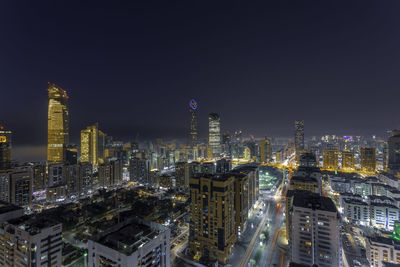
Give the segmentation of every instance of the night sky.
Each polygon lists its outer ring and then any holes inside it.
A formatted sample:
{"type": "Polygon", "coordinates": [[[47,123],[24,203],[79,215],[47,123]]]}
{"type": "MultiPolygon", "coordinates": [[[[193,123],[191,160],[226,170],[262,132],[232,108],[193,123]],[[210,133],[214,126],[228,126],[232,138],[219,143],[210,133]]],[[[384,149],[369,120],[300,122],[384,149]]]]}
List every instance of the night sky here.
{"type": "Polygon", "coordinates": [[[139,135],[139,139],[166,138],[187,138],[190,118],[188,107],[189,100],[194,97],[199,103],[200,136],[205,137],[207,133],[207,115],[211,112],[220,113],[222,130],[243,129],[246,135],[293,136],[294,119],[304,119],[306,137],[328,133],[345,134],[383,135],[384,131],[398,126],[400,109],[400,28],[400,1],[276,1],[251,5],[246,1],[209,2],[201,1],[88,1],[1,1],[0,6],[0,85],[1,91],[0,122],[13,131],[13,147],[46,145],[47,115],[47,82],[51,81],[66,89],[70,97],[70,135],[73,142],[78,142],[80,130],[97,121],[103,131],[126,142],[139,135]]]}

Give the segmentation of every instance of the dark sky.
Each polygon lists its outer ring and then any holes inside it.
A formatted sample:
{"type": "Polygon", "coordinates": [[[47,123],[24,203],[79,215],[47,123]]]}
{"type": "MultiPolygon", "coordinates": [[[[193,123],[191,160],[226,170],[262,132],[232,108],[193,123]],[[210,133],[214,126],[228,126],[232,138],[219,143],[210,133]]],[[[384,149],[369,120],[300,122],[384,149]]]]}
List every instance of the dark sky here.
{"type": "Polygon", "coordinates": [[[80,129],[97,121],[106,133],[126,141],[139,134],[141,138],[171,137],[182,138],[187,136],[189,123],[188,103],[191,98],[197,99],[199,106],[199,119],[201,135],[206,136],[207,114],[211,112],[220,113],[223,130],[243,129],[248,134],[278,136],[292,136],[294,119],[304,119],[306,136],[329,133],[346,134],[379,134],[398,125],[400,109],[400,30],[399,1],[276,1],[252,4],[247,1],[208,2],[202,1],[100,1],[16,1],[0,2],[0,123],[14,131],[14,146],[46,144],[47,110],[47,81],[52,81],[66,89],[70,97],[71,140],[78,141],[80,129]]]}

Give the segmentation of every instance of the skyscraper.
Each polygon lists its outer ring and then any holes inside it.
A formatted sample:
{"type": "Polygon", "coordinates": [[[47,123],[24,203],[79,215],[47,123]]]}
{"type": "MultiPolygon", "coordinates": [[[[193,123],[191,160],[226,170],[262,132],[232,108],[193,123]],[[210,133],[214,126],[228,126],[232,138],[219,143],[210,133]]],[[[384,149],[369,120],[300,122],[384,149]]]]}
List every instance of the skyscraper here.
{"type": "Polygon", "coordinates": [[[197,110],[198,106],[196,101],[193,99],[191,99],[189,103],[191,117],[190,128],[190,142],[192,146],[195,146],[197,143],[197,137],[198,139],[197,132],[197,110]]]}
{"type": "Polygon", "coordinates": [[[98,123],[96,123],[92,125],[83,130],[81,130],[81,154],[80,161],[83,162],[90,162],[93,166],[97,166],[98,164],[98,132],[98,123]]]}
{"type": "Polygon", "coordinates": [[[376,168],[376,150],[375,148],[367,147],[362,147],[360,148],[361,154],[361,168],[363,171],[370,172],[375,172],[376,168]]]}
{"type": "Polygon", "coordinates": [[[304,150],[304,121],[300,120],[302,121],[295,121],[295,146],[296,152],[299,151],[304,150]]]}
{"type": "Polygon", "coordinates": [[[48,105],[48,137],[47,156],[47,160],[49,164],[56,163],[62,163],[65,159],[66,147],[68,143],[69,137],[69,114],[67,105],[68,99],[67,93],[61,88],[54,84],[49,82],[48,91],[48,96],[49,100],[48,105]]]}
{"type": "Polygon", "coordinates": [[[209,146],[211,147],[212,151],[213,157],[217,157],[220,156],[221,152],[221,145],[220,124],[220,118],[218,114],[216,113],[210,113],[209,116],[209,146]]]}
{"type": "Polygon", "coordinates": [[[8,130],[5,129],[5,127],[0,125],[0,170],[2,170],[10,168],[11,158],[11,138],[12,132],[8,130]]]}
{"type": "Polygon", "coordinates": [[[388,166],[389,170],[393,173],[396,173],[400,171],[400,130],[393,130],[392,133],[392,137],[391,135],[388,139],[388,166]]]}
{"type": "Polygon", "coordinates": [[[327,149],[323,150],[323,168],[326,169],[333,170],[337,170],[338,168],[338,158],[339,152],[337,148],[333,148],[331,149],[327,149]]]}
{"type": "Polygon", "coordinates": [[[290,235],[290,249],[291,261],[299,264],[303,264],[307,266],[313,266],[313,264],[320,266],[343,266],[340,235],[339,228],[339,216],[335,205],[331,199],[318,194],[301,191],[295,193],[293,200],[292,209],[290,235]]]}

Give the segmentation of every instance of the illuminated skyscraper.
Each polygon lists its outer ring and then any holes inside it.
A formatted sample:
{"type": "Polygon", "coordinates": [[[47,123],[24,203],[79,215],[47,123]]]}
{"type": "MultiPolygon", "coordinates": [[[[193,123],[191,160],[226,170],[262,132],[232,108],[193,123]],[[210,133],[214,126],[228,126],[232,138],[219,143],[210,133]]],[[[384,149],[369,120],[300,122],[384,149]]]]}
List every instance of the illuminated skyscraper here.
{"type": "Polygon", "coordinates": [[[69,114],[67,106],[68,98],[66,91],[54,84],[49,82],[48,91],[48,96],[49,100],[48,105],[48,138],[47,155],[47,159],[48,163],[62,163],[65,159],[66,147],[68,143],[69,137],[69,114]]]}
{"type": "Polygon", "coordinates": [[[12,132],[8,130],[6,130],[3,125],[2,127],[0,124],[0,170],[2,170],[10,168],[11,158],[11,138],[12,132]]]}
{"type": "Polygon", "coordinates": [[[95,124],[90,126],[88,126],[85,130],[81,130],[81,153],[80,162],[90,162],[93,166],[97,166],[98,164],[98,123],[95,124]]]}
{"type": "Polygon", "coordinates": [[[349,170],[354,170],[354,152],[348,151],[343,151],[342,154],[342,169],[349,170]]]}
{"type": "Polygon", "coordinates": [[[189,103],[191,117],[190,130],[190,142],[192,146],[195,146],[197,143],[197,137],[198,139],[197,132],[197,107],[198,109],[197,102],[193,99],[191,99],[191,100],[189,103]]]}
{"type": "Polygon", "coordinates": [[[220,118],[218,114],[216,113],[210,113],[209,116],[209,146],[211,147],[212,151],[213,157],[217,157],[220,156],[221,152],[221,144],[220,123],[220,118]]]}
{"type": "Polygon", "coordinates": [[[338,168],[338,157],[339,153],[337,148],[332,148],[334,149],[327,149],[323,150],[323,168],[326,169],[333,170],[337,170],[338,168]]]}
{"type": "Polygon", "coordinates": [[[361,168],[363,171],[370,172],[375,172],[376,168],[376,150],[375,148],[367,147],[362,147],[360,148],[361,154],[361,168]]]}
{"type": "Polygon", "coordinates": [[[296,152],[299,151],[304,150],[304,121],[300,120],[302,121],[295,121],[295,146],[296,152]]]}

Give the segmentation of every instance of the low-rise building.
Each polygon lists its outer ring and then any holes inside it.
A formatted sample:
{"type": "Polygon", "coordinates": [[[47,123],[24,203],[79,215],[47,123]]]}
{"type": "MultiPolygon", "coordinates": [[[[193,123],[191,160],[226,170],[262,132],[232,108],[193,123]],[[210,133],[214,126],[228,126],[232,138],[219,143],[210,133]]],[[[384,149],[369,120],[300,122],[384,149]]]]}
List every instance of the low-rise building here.
{"type": "Polygon", "coordinates": [[[368,260],[372,267],[381,267],[388,266],[384,263],[391,263],[398,264],[395,266],[399,266],[400,262],[400,242],[386,237],[379,236],[375,237],[370,237],[366,238],[366,256],[368,260]]]}
{"type": "Polygon", "coordinates": [[[136,218],[132,218],[110,228],[88,241],[88,266],[95,267],[108,267],[131,266],[153,266],[170,267],[170,230],[162,225],[136,218]]]}

